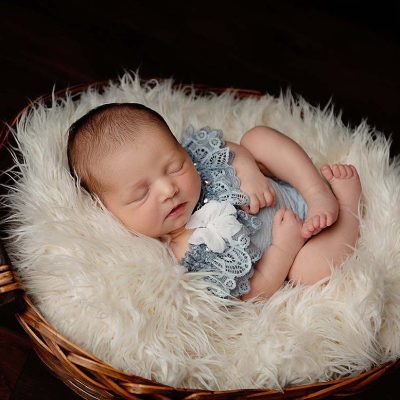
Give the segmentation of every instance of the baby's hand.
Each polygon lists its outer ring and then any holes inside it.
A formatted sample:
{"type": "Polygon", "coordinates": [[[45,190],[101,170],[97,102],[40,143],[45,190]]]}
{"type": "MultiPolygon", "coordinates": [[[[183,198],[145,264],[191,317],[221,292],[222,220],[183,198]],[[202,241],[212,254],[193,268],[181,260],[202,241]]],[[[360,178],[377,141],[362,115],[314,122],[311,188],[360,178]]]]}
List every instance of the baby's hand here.
{"type": "Polygon", "coordinates": [[[276,195],[275,191],[268,178],[264,175],[259,170],[244,176],[237,174],[241,182],[240,188],[242,192],[246,193],[250,199],[250,204],[241,207],[242,210],[251,214],[256,214],[264,207],[273,207],[275,204],[276,195]]]}
{"type": "Polygon", "coordinates": [[[289,257],[293,260],[307,239],[304,238],[301,233],[303,222],[300,217],[291,210],[281,207],[277,212],[274,218],[272,233],[272,244],[278,247],[283,251],[287,253],[289,257]]]}

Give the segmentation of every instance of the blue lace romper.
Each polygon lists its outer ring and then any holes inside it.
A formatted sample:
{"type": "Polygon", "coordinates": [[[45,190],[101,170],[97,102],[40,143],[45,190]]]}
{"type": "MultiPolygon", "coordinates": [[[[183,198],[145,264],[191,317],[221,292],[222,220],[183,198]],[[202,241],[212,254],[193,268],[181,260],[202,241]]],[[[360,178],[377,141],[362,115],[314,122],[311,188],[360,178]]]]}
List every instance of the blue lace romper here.
{"type": "Polygon", "coordinates": [[[232,164],[235,153],[225,145],[222,131],[205,127],[196,131],[190,126],[183,135],[181,143],[190,156],[201,178],[201,191],[199,200],[193,212],[194,213],[211,200],[221,201],[227,201],[236,207],[236,219],[242,224],[241,229],[228,241],[224,240],[227,246],[222,253],[212,252],[205,243],[197,245],[189,244],[189,249],[179,262],[190,272],[205,271],[211,273],[204,279],[213,284],[209,289],[212,293],[220,297],[237,297],[250,291],[249,280],[253,274],[253,266],[261,257],[266,248],[271,245],[272,237],[272,227],[274,215],[281,205],[291,209],[304,220],[307,212],[307,205],[298,191],[287,183],[269,178],[276,192],[276,201],[274,207],[264,207],[254,216],[238,208],[242,205],[249,204],[249,197],[244,193],[240,191],[240,181],[232,164]]]}

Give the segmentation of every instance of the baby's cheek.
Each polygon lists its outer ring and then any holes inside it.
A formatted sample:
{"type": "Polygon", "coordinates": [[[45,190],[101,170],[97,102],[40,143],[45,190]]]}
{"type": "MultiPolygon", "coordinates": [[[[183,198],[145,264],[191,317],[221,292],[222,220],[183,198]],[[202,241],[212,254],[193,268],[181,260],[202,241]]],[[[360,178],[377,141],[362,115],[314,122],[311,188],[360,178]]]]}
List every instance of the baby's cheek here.
{"type": "Polygon", "coordinates": [[[137,220],[136,222],[134,217],[128,215],[124,215],[121,221],[127,228],[133,230],[131,229],[136,230],[138,227],[137,220]]]}
{"type": "Polygon", "coordinates": [[[142,227],[143,231],[146,231],[148,236],[155,237],[160,236],[160,230],[162,229],[164,221],[166,216],[160,204],[154,203],[149,203],[145,210],[144,209],[137,215],[138,219],[138,223],[142,227]]]}
{"type": "Polygon", "coordinates": [[[140,215],[133,216],[135,217],[130,218],[129,224],[130,230],[133,230],[142,234],[153,237],[155,234],[157,237],[157,232],[156,230],[158,226],[154,218],[150,218],[146,215],[143,213],[139,216],[140,215]]]}
{"type": "Polygon", "coordinates": [[[142,218],[142,216],[133,209],[129,207],[122,212],[119,217],[123,225],[129,229],[129,230],[138,232],[143,233],[144,226],[142,218]]]}
{"type": "Polygon", "coordinates": [[[201,184],[201,180],[199,175],[195,169],[191,174],[187,174],[185,178],[184,185],[187,191],[190,193],[193,198],[197,200],[200,196],[201,184]]]}

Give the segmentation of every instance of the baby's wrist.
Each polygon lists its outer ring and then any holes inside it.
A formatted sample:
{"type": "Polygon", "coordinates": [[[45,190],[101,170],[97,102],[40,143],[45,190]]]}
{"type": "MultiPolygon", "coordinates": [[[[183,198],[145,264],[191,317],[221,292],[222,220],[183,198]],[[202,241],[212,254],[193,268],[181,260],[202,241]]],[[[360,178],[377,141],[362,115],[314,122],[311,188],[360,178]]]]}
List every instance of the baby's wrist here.
{"type": "Polygon", "coordinates": [[[284,247],[278,244],[272,242],[271,247],[275,250],[273,251],[283,259],[289,263],[291,263],[293,262],[296,255],[294,252],[284,248],[284,247]]]}

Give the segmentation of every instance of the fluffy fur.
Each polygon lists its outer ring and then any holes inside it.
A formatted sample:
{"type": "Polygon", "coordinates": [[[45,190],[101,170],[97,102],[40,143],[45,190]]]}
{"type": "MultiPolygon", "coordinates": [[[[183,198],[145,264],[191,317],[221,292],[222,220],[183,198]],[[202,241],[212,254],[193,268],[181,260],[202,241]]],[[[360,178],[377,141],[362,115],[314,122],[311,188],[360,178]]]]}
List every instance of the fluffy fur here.
{"type": "Polygon", "coordinates": [[[14,131],[18,144],[15,153],[16,168],[12,173],[16,180],[9,195],[2,200],[10,207],[12,224],[8,231],[7,249],[14,265],[22,277],[25,288],[48,322],[66,337],[116,368],[177,387],[217,389],[256,388],[276,388],[330,379],[348,374],[357,374],[375,365],[400,356],[400,160],[389,160],[390,141],[363,122],[355,128],[345,126],[329,105],[324,109],[313,107],[301,98],[295,99],[289,92],[276,98],[266,94],[260,98],[239,99],[233,92],[196,96],[191,87],[175,89],[172,79],[141,84],[138,74],[125,73],[116,83],[111,83],[101,92],[91,87],[76,98],[68,93],[62,98],[54,98],[49,107],[38,101],[21,117],[14,131]],[[143,103],[162,114],[178,139],[189,123],[198,128],[206,125],[223,129],[226,139],[237,142],[246,130],[258,124],[269,125],[285,133],[304,147],[318,168],[323,163],[352,163],[358,168],[363,186],[364,203],[359,244],[353,255],[327,281],[308,287],[285,287],[266,302],[231,302],[209,294],[200,274],[189,274],[180,266],[174,264],[166,249],[156,240],[133,236],[97,202],[77,187],[68,172],[66,155],[67,127],[94,106],[113,101],[143,103]]]}

